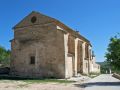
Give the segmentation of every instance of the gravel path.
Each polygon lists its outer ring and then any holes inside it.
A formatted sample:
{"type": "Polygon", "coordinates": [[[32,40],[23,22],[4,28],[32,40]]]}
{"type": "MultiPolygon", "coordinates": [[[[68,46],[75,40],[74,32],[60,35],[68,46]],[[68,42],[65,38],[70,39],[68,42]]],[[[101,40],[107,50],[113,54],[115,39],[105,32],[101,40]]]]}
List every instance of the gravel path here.
{"type": "Polygon", "coordinates": [[[83,88],[77,87],[73,84],[75,83],[65,83],[67,84],[63,83],[33,83],[31,84],[20,81],[6,80],[0,80],[0,90],[83,90],[83,88]]]}
{"type": "Polygon", "coordinates": [[[120,90],[120,80],[119,80],[115,78],[111,76],[113,75],[108,74],[104,74],[102,75],[101,75],[97,77],[92,79],[85,84],[85,90],[120,90]]]}

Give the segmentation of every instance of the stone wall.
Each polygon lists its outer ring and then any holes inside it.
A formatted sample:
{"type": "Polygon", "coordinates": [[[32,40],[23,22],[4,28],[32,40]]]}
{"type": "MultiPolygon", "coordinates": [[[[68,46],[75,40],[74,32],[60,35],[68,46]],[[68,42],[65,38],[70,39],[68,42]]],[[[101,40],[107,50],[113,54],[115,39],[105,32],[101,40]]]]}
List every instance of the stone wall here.
{"type": "Polygon", "coordinates": [[[75,37],[74,37],[70,34],[69,33],[68,40],[68,53],[75,55],[75,37]]]}
{"type": "Polygon", "coordinates": [[[93,57],[91,62],[90,63],[91,67],[90,68],[90,72],[95,73],[100,73],[100,65],[96,63],[96,59],[97,58],[93,57]]]}
{"type": "Polygon", "coordinates": [[[64,35],[61,31],[56,29],[56,26],[52,25],[54,24],[50,24],[46,26],[35,26],[23,28],[19,28],[15,30],[14,38],[12,42],[12,55],[11,70],[11,74],[20,76],[29,77],[49,77],[64,78],[65,76],[65,65],[64,43],[64,35]],[[35,56],[35,65],[31,65],[30,62],[30,56],[35,56]]]}
{"type": "Polygon", "coordinates": [[[83,63],[83,74],[88,74],[89,73],[88,70],[89,65],[88,64],[88,60],[84,60],[83,63]]]}
{"type": "Polygon", "coordinates": [[[78,53],[77,58],[78,59],[77,62],[78,60],[77,65],[77,71],[78,73],[82,73],[83,69],[82,71],[82,65],[83,61],[82,58],[83,60],[83,55],[82,46],[83,42],[82,41],[78,41],[77,52],[78,53]]]}
{"type": "Polygon", "coordinates": [[[90,49],[90,45],[88,43],[84,42],[83,45],[83,74],[89,74],[90,64],[90,55],[89,51],[90,49]]]}
{"type": "MultiPolygon", "coordinates": [[[[67,78],[73,76],[77,76],[78,73],[83,73],[88,74],[90,71],[92,66],[91,49],[91,45],[89,41],[78,33],[74,31],[62,23],[55,19],[39,13],[37,12],[33,12],[27,16],[19,23],[14,27],[14,38],[11,43],[12,54],[11,61],[11,75],[15,75],[27,77],[50,77],[63,78],[67,78]],[[31,56],[33,60],[31,65],[31,56]],[[35,59],[35,64],[34,62],[35,59]]],[[[95,63],[92,67],[94,68],[95,63]]]]}

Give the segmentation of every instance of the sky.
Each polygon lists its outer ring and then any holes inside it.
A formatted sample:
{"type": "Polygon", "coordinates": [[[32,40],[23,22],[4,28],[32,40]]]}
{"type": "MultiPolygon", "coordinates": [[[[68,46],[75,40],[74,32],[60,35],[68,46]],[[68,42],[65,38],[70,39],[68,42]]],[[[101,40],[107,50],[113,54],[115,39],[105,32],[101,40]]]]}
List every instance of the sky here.
{"type": "Polygon", "coordinates": [[[13,27],[21,20],[27,15],[33,11],[37,11],[46,15],[57,19],[61,21],[68,26],[75,30],[79,31],[81,35],[82,35],[87,38],[91,42],[94,53],[95,51],[96,58],[98,62],[101,62],[105,60],[104,55],[105,57],[106,50],[109,43],[109,39],[114,36],[119,32],[120,32],[120,0],[0,0],[0,45],[6,48],[7,49],[11,49],[10,42],[9,42],[14,36],[12,28],[13,27]]]}

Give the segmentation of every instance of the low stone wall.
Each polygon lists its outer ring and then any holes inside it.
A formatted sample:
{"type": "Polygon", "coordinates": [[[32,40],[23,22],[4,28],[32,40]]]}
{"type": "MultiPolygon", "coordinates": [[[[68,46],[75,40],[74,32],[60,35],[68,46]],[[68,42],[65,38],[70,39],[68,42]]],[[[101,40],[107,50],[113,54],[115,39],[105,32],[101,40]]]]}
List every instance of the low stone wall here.
{"type": "Polygon", "coordinates": [[[0,74],[9,74],[10,68],[8,67],[4,67],[0,68],[0,74]]]}
{"type": "Polygon", "coordinates": [[[112,76],[118,79],[120,79],[120,75],[115,73],[112,75],[112,76]]]}

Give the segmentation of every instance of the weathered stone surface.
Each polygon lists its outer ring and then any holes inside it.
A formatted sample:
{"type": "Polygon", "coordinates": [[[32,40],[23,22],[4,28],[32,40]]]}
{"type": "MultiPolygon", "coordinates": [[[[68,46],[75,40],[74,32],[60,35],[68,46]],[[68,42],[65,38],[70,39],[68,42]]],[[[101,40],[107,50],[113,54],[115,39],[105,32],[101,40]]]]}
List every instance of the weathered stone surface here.
{"type": "Polygon", "coordinates": [[[68,53],[73,54],[74,56],[75,52],[75,38],[71,35],[69,35],[68,38],[68,53]]]}
{"type": "Polygon", "coordinates": [[[120,75],[115,73],[112,75],[112,76],[120,80],[120,75]]]}
{"type": "Polygon", "coordinates": [[[85,38],[65,25],[58,21],[54,19],[36,12],[33,12],[25,18],[19,23],[14,27],[14,38],[11,42],[11,47],[12,51],[11,58],[11,67],[10,71],[11,75],[13,75],[25,77],[32,77],[36,78],[47,77],[66,78],[71,78],[69,77],[75,76],[79,73],[83,73],[87,74],[90,72],[91,62],[92,62],[91,45],[89,41],[85,38]],[[31,55],[33,58],[33,62],[36,62],[32,64],[31,63],[31,55]]]}
{"type": "MultiPolygon", "coordinates": [[[[12,55],[11,70],[11,74],[16,75],[30,77],[55,77],[64,78],[65,72],[64,55],[64,36],[63,32],[60,31],[56,29],[56,26],[52,24],[47,24],[49,25],[37,26],[32,26],[22,28],[18,28],[13,31],[15,31],[14,35],[14,39],[12,42],[12,55]],[[35,65],[30,65],[30,57],[31,55],[35,56],[35,65]]],[[[27,22],[23,24],[25,25],[26,24],[27,25],[29,21],[29,20],[25,21],[22,22],[27,22]]]]}
{"type": "Polygon", "coordinates": [[[83,57],[83,53],[82,46],[83,42],[79,41],[78,42],[77,52],[78,54],[77,60],[78,58],[77,62],[78,60],[77,65],[77,71],[78,73],[82,73],[83,72],[82,68],[83,64],[82,65],[83,61],[82,59],[83,57]]]}

